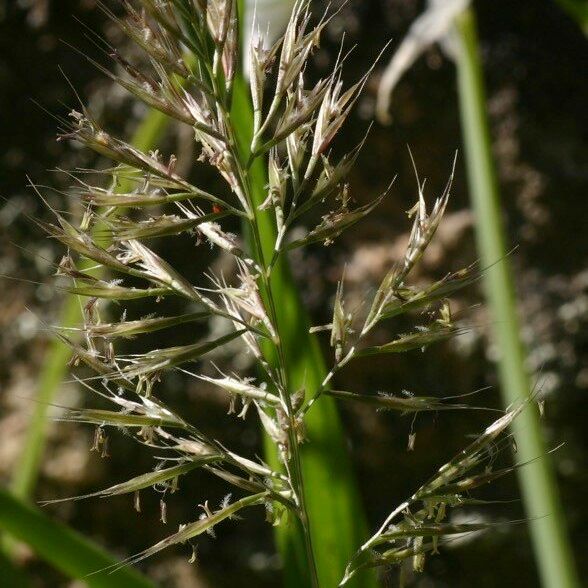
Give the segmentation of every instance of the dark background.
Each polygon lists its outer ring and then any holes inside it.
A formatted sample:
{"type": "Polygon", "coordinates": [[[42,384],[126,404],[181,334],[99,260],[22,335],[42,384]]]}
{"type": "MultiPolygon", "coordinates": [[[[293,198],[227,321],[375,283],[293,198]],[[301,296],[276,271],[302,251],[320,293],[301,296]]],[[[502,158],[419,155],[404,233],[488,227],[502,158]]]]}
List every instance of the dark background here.
{"type": "MultiPolygon", "coordinates": [[[[586,394],[588,386],[587,340],[588,292],[586,189],[586,120],[588,44],[580,28],[552,1],[517,2],[494,0],[475,2],[488,92],[488,110],[510,244],[518,246],[510,258],[515,270],[529,368],[546,401],[545,436],[550,446],[566,443],[553,457],[581,577],[588,576],[585,554],[588,548],[586,394]]],[[[128,137],[144,113],[62,40],[95,57],[100,56],[76,18],[120,45],[125,43],[90,0],[0,2],[0,274],[41,282],[0,281],[0,479],[8,480],[18,458],[47,341],[44,324],[56,322],[61,299],[51,284],[52,263],[60,260],[61,249],[38,231],[26,215],[49,219],[48,211],[26,185],[27,173],[38,183],[64,190],[69,179],[51,169],[103,165],[90,154],[55,140],[56,121],[32,100],[53,113],[64,114],[76,100],[59,67],[107,128],[128,137]]],[[[398,173],[394,191],[371,219],[350,231],[332,248],[315,247],[293,258],[293,266],[316,325],[328,321],[329,301],[346,262],[349,297],[358,301],[400,255],[409,225],[404,212],[415,202],[415,181],[406,147],[410,144],[430,199],[442,192],[454,153],[461,145],[454,65],[436,48],[431,48],[402,79],[393,100],[391,128],[375,125],[350,180],[356,201],[366,203],[398,173]]],[[[420,417],[414,425],[417,445],[412,453],[406,450],[411,419],[342,405],[350,449],[372,528],[428,475],[488,422],[487,415],[474,413],[420,417]]],[[[472,328],[468,335],[421,353],[374,361],[345,371],[346,387],[358,391],[407,389],[418,394],[462,394],[488,385],[493,387],[476,397],[476,404],[499,406],[493,348],[488,336],[490,322],[479,289],[473,287],[454,301],[456,309],[472,328]]],[[[188,565],[188,547],[166,551],[141,565],[162,587],[279,586],[270,528],[252,513],[245,521],[220,527],[217,539],[199,540],[199,565],[188,565]]],[[[150,469],[152,461],[148,453],[121,435],[112,437],[111,458],[103,460],[91,452],[92,429],[56,423],[52,427],[36,498],[45,499],[90,492],[150,469]]],[[[422,587],[538,586],[525,525],[511,525],[443,551],[411,585],[422,587]]],[[[331,66],[343,28],[350,44],[358,44],[345,69],[349,84],[361,75],[390,37],[395,49],[423,4],[412,0],[352,1],[330,29],[314,60],[314,76],[331,66]]],[[[159,525],[158,496],[144,492],[142,515],[136,514],[128,497],[67,503],[47,511],[122,556],[139,551],[170,532],[159,525]]],[[[241,425],[226,415],[226,400],[190,381],[178,378],[165,381],[164,398],[228,445],[252,455],[261,450],[255,418],[241,425]]],[[[448,214],[416,277],[428,281],[476,260],[462,156],[448,214]]],[[[170,526],[193,519],[196,505],[209,497],[214,504],[222,498],[223,487],[199,473],[185,479],[181,491],[169,502],[170,526]]],[[[360,141],[372,117],[378,69],[336,145],[343,152],[360,141]]],[[[68,581],[23,549],[19,556],[37,587],[66,586],[68,581]]],[[[194,159],[189,134],[173,126],[162,143],[164,152],[176,152],[187,171],[194,159]]],[[[501,520],[522,518],[522,505],[517,501],[480,511],[480,516],[501,520]]],[[[513,476],[485,491],[483,497],[504,500],[519,496],[513,476]]],[[[56,402],[71,405],[94,402],[66,383],[56,402]]],[[[182,261],[191,242],[170,245],[166,257],[182,261]]],[[[397,586],[396,572],[385,575],[385,585],[397,586]]],[[[51,202],[62,208],[68,201],[50,193],[51,202]]],[[[216,181],[200,174],[199,183],[216,181]]],[[[238,358],[225,358],[226,365],[234,365],[238,358]]]]}

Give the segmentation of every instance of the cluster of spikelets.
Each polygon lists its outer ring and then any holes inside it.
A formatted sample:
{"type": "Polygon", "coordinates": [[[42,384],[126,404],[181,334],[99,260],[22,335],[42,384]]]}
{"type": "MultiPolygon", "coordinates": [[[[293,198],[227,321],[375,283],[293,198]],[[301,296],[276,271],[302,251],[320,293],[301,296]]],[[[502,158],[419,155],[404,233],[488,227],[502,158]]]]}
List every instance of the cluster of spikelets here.
{"type": "MultiPolygon", "coordinates": [[[[83,173],[75,173],[72,194],[84,204],[84,215],[77,227],[56,212],[57,221],[43,228],[69,249],[57,269],[70,292],[87,298],[80,338],[65,329],[58,334],[73,350],[73,365],[84,364],[97,374],[79,382],[113,403],[113,410],[83,409],[67,411],[65,420],[96,424],[96,449],[106,449],[105,427],[122,428],[158,453],[158,466],[152,471],[89,496],[135,493],[138,508],[140,491],[153,486],[163,493],[161,519],[165,523],[165,496],[175,490],[179,478],[198,468],[219,477],[243,497],[232,502],[229,496],[216,511],[204,503],[202,517],[123,563],[136,562],[174,544],[188,542],[252,505],[265,506],[268,520],[277,525],[286,516],[299,518],[308,533],[297,447],[304,441],[304,417],[321,394],[372,403],[377,407],[407,413],[464,407],[443,399],[382,394],[368,396],[331,388],[337,370],[358,357],[420,349],[458,334],[446,298],[478,278],[473,268],[464,269],[424,288],[411,287],[406,280],[435,233],[447,204],[451,182],[428,213],[420,184],[417,204],[409,213],[414,223],[404,260],[387,273],[367,308],[349,312],[345,307],[343,280],[337,289],[331,324],[312,329],[330,332],[333,361],[331,370],[312,398],[289,388],[281,355],[270,277],[277,261],[291,249],[313,243],[329,244],[343,231],[370,213],[384,197],[354,209],[345,179],[360,147],[335,162],[328,149],[365,83],[367,75],[345,91],[341,78],[342,60],[338,60],[331,75],[306,89],[304,68],[328,21],[327,16],[311,29],[308,1],[297,2],[283,38],[269,49],[257,34],[248,50],[253,130],[247,142],[239,135],[230,116],[239,58],[238,18],[235,0],[141,0],[139,9],[125,3],[126,17],[109,14],[144,52],[151,65],[148,72],[139,70],[110,48],[121,75],[104,71],[141,101],[190,126],[201,149],[200,159],[215,167],[228,185],[227,195],[215,195],[197,187],[176,173],[176,157],[142,152],[105,131],[88,112],[72,112],[61,133],[113,161],[108,188],[89,184],[83,173]],[[166,370],[181,370],[227,392],[240,418],[252,407],[277,449],[285,468],[277,472],[257,459],[236,454],[170,410],[157,395],[157,382],[166,370]],[[173,237],[187,231],[236,259],[237,271],[229,284],[224,277],[204,276],[201,283],[193,284],[145,243],[158,238],[173,237]],[[225,336],[133,355],[117,354],[116,341],[219,316],[228,323],[225,336]],[[255,358],[260,379],[220,373],[214,378],[187,371],[187,365],[205,360],[208,353],[236,340],[255,358]],[[103,322],[104,302],[150,298],[156,301],[173,296],[185,301],[185,314],[128,320],[125,312],[119,322],[103,322]],[[429,322],[378,346],[369,346],[369,334],[377,324],[402,314],[426,309],[429,322]],[[218,222],[226,216],[239,217],[252,235],[250,248],[218,222]],[[261,251],[259,220],[264,214],[273,220],[275,243],[272,253],[261,251]],[[251,181],[251,169],[261,161],[268,179],[267,191],[260,199],[251,181]],[[314,220],[314,227],[294,241],[290,236],[293,225],[314,220]]],[[[468,491],[501,475],[506,471],[476,473],[486,462],[489,448],[515,417],[519,407],[500,419],[390,515],[350,562],[343,583],[363,568],[397,563],[413,558],[416,570],[422,568],[425,553],[435,551],[442,538],[480,528],[446,523],[447,510],[467,503],[468,491]]]]}

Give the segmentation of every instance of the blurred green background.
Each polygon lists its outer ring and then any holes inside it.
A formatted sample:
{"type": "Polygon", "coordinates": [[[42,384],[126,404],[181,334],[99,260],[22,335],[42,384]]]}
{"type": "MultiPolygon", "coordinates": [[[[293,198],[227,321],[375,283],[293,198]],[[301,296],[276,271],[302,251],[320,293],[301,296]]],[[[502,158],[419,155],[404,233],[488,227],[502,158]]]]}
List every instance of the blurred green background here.
{"type": "MultiPolygon", "coordinates": [[[[519,3],[496,0],[475,2],[488,97],[488,113],[510,244],[518,246],[512,255],[529,369],[545,400],[544,438],[551,447],[566,443],[554,456],[565,512],[581,578],[588,576],[584,554],[588,548],[586,394],[588,387],[588,242],[586,235],[587,126],[586,119],[588,43],[578,23],[553,0],[519,3]]],[[[8,483],[17,467],[47,346],[46,325],[58,320],[61,298],[51,285],[52,264],[60,261],[61,247],[45,238],[26,217],[50,218],[44,206],[26,186],[27,173],[38,183],[65,190],[70,180],[52,169],[105,165],[89,153],[55,141],[56,122],[31,100],[60,115],[77,106],[75,96],[58,69],[59,65],[107,129],[128,137],[146,112],[113,86],[65,43],[100,58],[79,20],[118,46],[127,43],[90,0],[26,0],[0,2],[0,137],[0,273],[22,281],[0,279],[0,481],[8,483]]],[[[351,306],[377,285],[390,264],[401,257],[409,226],[404,211],[412,206],[417,191],[406,145],[410,145],[431,199],[443,189],[456,148],[463,153],[454,65],[434,46],[402,79],[392,101],[393,126],[375,125],[350,179],[355,199],[362,205],[384,189],[393,175],[399,174],[392,194],[373,217],[350,231],[331,248],[312,248],[292,258],[292,265],[316,325],[328,322],[329,303],[345,262],[351,306]]],[[[414,424],[415,450],[406,451],[412,420],[362,407],[342,405],[351,453],[371,527],[488,422],[487,415],[475,413],[419,417],[414,424]]],[[[455,310],[472,328],[468,334],[423,353],[375,360],[348,368],[341,378],[355,391],[407,389],[417,394],[454,395],[491,385],[474,403],[500,407],[495,365],[496,350],[489,342],[490,319],[475,286],[455,300],[455,310]]],[[[157,585],[173,587],[276,586],[280,563],[273,546],[271,531],[260,516],[250,515],[243,522],[219,528],[218,537],[199,540],[198,565],[188,565],[189,547],[169,550],[140,566],[157,585]]],[[[169,530],[159,524],[158,495],[144,492],[142,514],[135,513],[130,497],[60,504],[45,511],[123,558],[159,540],[179,523],[194,519],[197,504],[207,498],[216,503],[223,497],[223,487],[201,473],[187,477],[169,505],[169,530]]],[[[147,470],[153,463],[148,453],[121,434],[112,436],[109,459],[90,452],[93,432],[90,427],[51,423],[34,498],[40,500],[90,492],[147,470]]],[[[428,562],[425,573],[409,581],[418,587],[539,586],[525,525],[514,525],[453,545],[428,562]]],[[[363,0],[349,3],[328,28],[324,43],[314,55],[312,76],[322,76],[332,66],[343,30],[349,45],[357,44],[344,69],[350,83],[361,75],[390,37],[394,51],[424,4],[413,0],[363,0]]],[[[226,402],[208,389],[179,377],[166,379],[163,397],[217,438],[249,455],[261,454],[261,439],[254,418],[240,425],[226,415],[226,402]]],[[[462,155],[450,209],[416,277],[426,282],[477,259],[462,155]]],[[[358,142],[372,119],[378,78],[374,75],[335,147],[342,152],[358,142]]],[[[18,546],[14,555],[34,587],[70,586],[72,582],[35,557],[28,547],[18,546]]],[[[184,171],[189,174],[195,157],[190,132],[172,125],[161,142],[162,150],[175,152],[184,171]]],[[[500,520],[522,518],[522,505],[517,501],[470,514],[500,520]]],[[[62,385],[55,403],[63,405],[97,404],[71,383],[62,385]]],[[[508,500],[519,496],[513,476],[482,492],[485,499],[508,500]]],[[[169,244],[165,257],[183,264],[191,241],[169,244]]],[[[224,261],[199,257],[186,269],[194,275],[209,263],[220,265],[224,261]]],[[[218,357],[222,366],[248,368],[243,357],[218,357]]],[[[217,181],[199,168],[198,183],[208,185],[217,181]]],[[[397,573],[384,574],[384,586],[397,586],[397,573]]],[[[67,208],[68,200],[49,193],[57,208],[67,208]]]]}

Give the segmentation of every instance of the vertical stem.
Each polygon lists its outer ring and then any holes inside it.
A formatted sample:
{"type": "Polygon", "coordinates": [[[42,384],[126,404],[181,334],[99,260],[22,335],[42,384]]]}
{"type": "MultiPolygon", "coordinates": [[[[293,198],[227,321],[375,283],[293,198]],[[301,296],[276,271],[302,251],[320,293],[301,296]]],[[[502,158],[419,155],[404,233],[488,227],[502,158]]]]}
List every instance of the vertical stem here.
{"type": "MultiPolygon", "coordinates": [[[[303,588],[311,584],[308,570],[312,566],[305,555],[311,540],[320,586],[326,588],[337,585],[350,558],[368,534],[362,507],[346,447],[344,432],[334,400],[324,396],[304,418],[308,441],[300,447],[301,477],[304,481],[304,500],[308,515],[309,537],[303,538],[294,526],[281,525],[276,530],[277,543],[284,560],[284,579],[287,588],[303,588]]],[[[321,351],[316,338],[310,335],[308,315],[301,301],[286,258],[282,256],[272,270],[270,282],[277,320],[276,324],[285,356],[289,393],[304,389],[308,398],[312,397],[327,374],[321,351]]],[[[276,234],[275,226],[269,212],[261,212],[256,209],[265,199],[266,173],[262,160],[257,157],[248,171],[261,248],[267,261],[272,258],[276,234]]],[[[231,120],[236,130],[242,160],[247,161],[251,143],[253,114],[246,83],[239,75],[234,83],[231,120]]],[[[356,588],[374,588],[376,584],[374,571],[370,570],[356,577],[350,585],[356,588]]],[[[274,467],[280,467],[272,444],[266,441],[266,460],[274,467]]],[[[250,233],[248,238],[251,245],[254,236],[250,233]]]]}
{"type": "MultiPolygon", "coordinates": [[[[277,333],[277,340],[275,346],[279,359],[279,363],[281,367],[283,395],[282,399],[288,411],[289,422],[288,435],[289,450],[291,454],[290,463],[290,473],[298,500],[300,512],[300,520],[302,527],[308,570],[313,588],[319,588],[318,574],[310,530],[300,453],[296,430],[296,422],[291,400],[291,388],[288,377],[288,368],[280,330],[278,326],[278,316],[270,279],[264,278],[264,295],[269,307],[270,319],[277,333]]],[[[256,252],[256,257],[265,276],[267,277],[268,263],[264,254],[261,238],[259,232],[257,208],[254,204],[253,208],[255,217],[252,222],[252,229],[256,252]]],[[[251,191],[249,190],[251,201],[251,191]]]]}
{"type": "MultiPolygon", "coordinates": [[[[300,447],[301,478],[304,482],[303,492],[310,533],[304,542],[298,529],[293,525],[281,525],[275,530],[278,547],[284,561],[284,583],[287,588],[305,588],[311,584],[306,554],[310,539],[320,587],[327,588],[337,585],[349,560],[368,534],[363,509],[347,451],[344,432],[335,402],[331,398],[323,397],[304,418],[308,441],[300,447]]],[[[327,372],[321,350],[315,337],[310,335],[308,315],[302,303],[287,260],[282,256],[273,268],[270,281],[281,342],[286,361],[287,378],[290,393],[304,388],[307,398],[312,397],[321,384],[327,372]]],[[[262,213],[256,209],[266,198],[266,171],[261,159],[255,159],[248,172],[261,246],[266,260],[272,259],[276,233],[275,226],[269,212],[262,213]]],[[[253,133],[253,114],[247,86],[242,75],[238,75],[234,84],[231,120],[235,128],[239,145],[244,154],[251,153],[251,141],[253,133]]],[[[374,572],[370,570],[359,575],[350,585],[354,588],[373,588],[377,585],[374,572]]],[[[265,458],[274,468],[280,468],[275,446],[265,437],[265,458]]],[[[245,0],[237,0],[240,23],[244,21],[245,0]]],[[[249,234],[248,239],[251,244],[254,235],[249,234]]],[[[241,28],[241,39],[245,36],[241,28]]]]}
{"type": "MultiPolygon", "coordinates": [[[[484,282],[492,318],[495,341],[501,353],[498,364],[502,395],[505,405],[527,398],[530,391],[530,381],[524,367],[525,354],[520,339],[513,280],[507,252],[505,232],[501,216],[501,206],[491,151],[485,100],[485,95],[474,14],[471,9],[464,12],[456,21],[459,50],[457,58],[459,97],[467,167],[472,202],[476,216],[477,239],[482,265],[492,267],[485,273],[484,282]]],[[[518,474],[530,527],[531,535],[542,583],[545,588],[575,588],[579,586],[550,457],[546,452],[537,408],[532,404],[514,422],[513,429],[518,448],[518,458],[523,462],[542,457],[518,470],[518,474]]]]}

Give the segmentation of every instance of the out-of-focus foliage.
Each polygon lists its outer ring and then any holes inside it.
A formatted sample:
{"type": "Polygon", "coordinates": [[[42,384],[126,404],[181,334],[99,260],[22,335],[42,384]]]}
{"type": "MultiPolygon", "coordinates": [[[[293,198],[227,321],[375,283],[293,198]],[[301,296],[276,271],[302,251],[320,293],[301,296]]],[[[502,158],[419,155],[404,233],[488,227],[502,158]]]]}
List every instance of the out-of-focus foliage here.
{"type": "Polygon", "coordinates": [[[588,33],[588,2],[585,0],[557,0],[560,6],[572,16],[578,23],[586,35],[588,33]]]}

